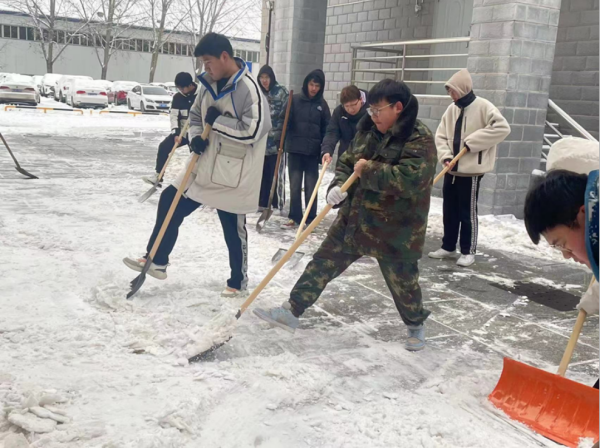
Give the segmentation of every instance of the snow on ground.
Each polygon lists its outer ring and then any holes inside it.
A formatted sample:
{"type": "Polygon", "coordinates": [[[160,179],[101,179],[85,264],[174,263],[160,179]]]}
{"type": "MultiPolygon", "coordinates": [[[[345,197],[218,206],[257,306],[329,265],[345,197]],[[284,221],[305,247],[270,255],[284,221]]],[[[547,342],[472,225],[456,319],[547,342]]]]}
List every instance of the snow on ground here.
{"type": "MultiPolygon", "coordinates": [[[[148,188],[138,178],[152,167],[156,146],[168,128],[167,117],[75,116],[13,111],[0,114],[0,125],[24,167],[41,176],[37,181],[21,181],[9,165],[0,163],[0,245],[3,255],[0,259],[0,401],[12,421],[20,421],[23,410],[59,397],[49,408],[69,418],[47,433],[26,434],[34,447],[144,448],[165,447],[390,447],[522,448],[528,446],[559,446],[500,416],[485,399],[498,379],[501,361],[475,348],[469,339],[455,346],[432,346],[418,354],[405,352],[401,337],[396,343],[374,339],[369,324],[331,315],[316,306],[322,317],[308,318],[294,336],[262,324],[248,311],[236,325],[224,358],[188,366],[184,359],[218,322],[228,325],[242,301],[228,302],[218,297],[228,275],[227,253],[216,213],[206,208],[187,220],[172,256],[167,282],[148,279],[133,301],[125,301],[128,284],[136,275],[121,264],[123,256],[141,254],[153,225],[158,194],[142,205],[135,199],[148,188]],[[27,134],[46,135],[47,148],[26,148],[27,134]]],[[[288,247],[294,235],[275,230],[285,220],[277,214],[261,236],[253,230],[259,215],[249,215],[250,285],[257,285],[271,268],[270,258],[280,246],[288,247]]],[[[482,237],[529,255],[536,249],[526,247],[523,228],[505,219],[491,217],[482,237]]],[[[294,270],[283,270],[258,298],[256,306],[280,305],[300,273],[302,266],[294,270]]],[[[0,446],[17,428],[0,415],[0,446]]],[[[173,177],[186,158],[181,150],[167,176],[173,177]]],[[[313,252],[320,240],[312,235],[303,249],[313,252]]],[[[440,218],[433,206],[432,231],[440,218]]],[[[319,194],[323,205],[325,182],[319,194]]]]}

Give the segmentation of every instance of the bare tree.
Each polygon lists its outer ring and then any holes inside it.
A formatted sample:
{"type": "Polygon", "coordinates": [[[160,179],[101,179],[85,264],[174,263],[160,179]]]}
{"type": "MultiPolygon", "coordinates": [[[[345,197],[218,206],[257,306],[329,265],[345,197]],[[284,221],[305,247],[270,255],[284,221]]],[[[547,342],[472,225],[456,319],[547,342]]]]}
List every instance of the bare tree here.
{"type": "Polygon", "coordinates": [[[73,22],[64,22],[62,27],[59,26],[62,17],[66,17],[72,14],[72,5],[69,0],[7,0],[6,3],[10,6],[23,13],[28,14],[36,30],[37,37],[36,38],[40,44],[41,49],[46,62],[46,69],[48,73],[53,73],[53,65],[58,59],[69,45],[79,38],[82,30],[86,28],[88,24],[85,20],[72,25],[73,22]],[[69,23],[69,31],[65,30],[65,23],[69,23]]]}
{"type": "MultiPolygon", "coordinates": [[[[87,32],[91,33],[87,37],[90,41],[88,45],[93,46],[99,63],[101,67],[101,79],[107,79],[108,67],[112,56],[117,50],[130,49],[131,44],[126,35],[138,17],[133,10],[138,0],[78,0],[74,5],[80,17],[88,22],[87,32]]],[[[135,40],[132,45],[135,46],[135,40]]]]}
{"type": "MultiPolygon", "coordinates": [[[[153,82],[158,63],[159,54],[163,46],[163,44],[167,42],[171,32],[177,28],[178,24],[171,25],[171,30],[165,35],[168,17],[175,0],[146,0],[149,7],[148,12],[152,23],[153,35],[153,41],[151,62],[149,76],[149,82],[153,82]]],[[[179,23],[184,19],[180,18],[179,23]]]]}

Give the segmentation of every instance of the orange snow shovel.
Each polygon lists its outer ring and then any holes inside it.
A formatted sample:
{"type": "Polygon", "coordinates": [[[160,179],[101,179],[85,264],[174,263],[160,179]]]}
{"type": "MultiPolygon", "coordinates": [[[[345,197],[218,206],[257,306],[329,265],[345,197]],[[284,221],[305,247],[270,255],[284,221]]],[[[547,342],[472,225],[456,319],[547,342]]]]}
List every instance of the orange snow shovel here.
{"type": "Polygon", "coordinates": [[[599,390],[565,378],[565,374],[586,317],[586,311],[580,310],[578,317],[557,374],[553,374],[527,365],[508,358],[504,358],[504,367],[499,382],[488,398],[496,407],[502,410],[511,418],[525,424],[543,436],[569,447],[577,447],[581,438],[591,438],[596,442],[599,438],[599,390]]]}

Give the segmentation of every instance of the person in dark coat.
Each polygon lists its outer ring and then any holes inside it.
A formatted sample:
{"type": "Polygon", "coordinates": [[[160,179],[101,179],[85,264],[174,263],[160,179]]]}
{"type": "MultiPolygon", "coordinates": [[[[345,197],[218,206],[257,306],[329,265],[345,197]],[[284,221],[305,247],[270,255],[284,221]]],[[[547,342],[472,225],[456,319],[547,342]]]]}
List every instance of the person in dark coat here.
{"type": "MultiPolygon", "coordinates": [[[[282,227],[287,229],[297,227],[303,218],[302,193],[302,184],[304,179],[305,204],[307,205],[318,180],[318,169],[321,152],[321,145],[331,117],[329,106],[323,98],[323,93],[325,85],[325,76],[322,70],[316,69],[307,75],[303,84],[302,92],[293,96],[292,104],[286,137],[284,144],[284,149],[288,157],[288,168],[290,180],[290,206],[289,221],[282,227]]],[[[317,213],[317,200],[315,200],[308,216],[307,225],[315,218],[317,213]]],[[[283,119],[276,133],[275,141],[280,142],[283,129],[283,119]]],[[[281,114],[285,116],[286,105],[281,114]]]]}
{"type": "Polygon", "coordinates": [[[357,123],[367,114],[366,93],[352,84],[342,89],[340,96],[340,100],[341,104],[335,108],[330,121],[321,147],[322,155],[322,163],[331,163],[336,147],[339,141],[338,161],[348,148],[357,131],[357,123]]]}
{"type": "MultiPolygon", "coordinates": [[[[275,136],[276,130],[279,126],[283,126],[283,118],[285,115],[285,106],[288,100],[289,94],[288,90],[277,82],[273,69],[270,66],[266,65],[260,69],[258,77],[261,89],[269,104],[272,124],[273,127],[269,133],[265,157],[259,202],[259,211],[268,207],[268,202],[275,171],[279,147],[275,140],[275,136]]],[[[285,161],[281,159],[277,185],[272,202],[273,207],[281,210],[285,202],[285,161]]]]}

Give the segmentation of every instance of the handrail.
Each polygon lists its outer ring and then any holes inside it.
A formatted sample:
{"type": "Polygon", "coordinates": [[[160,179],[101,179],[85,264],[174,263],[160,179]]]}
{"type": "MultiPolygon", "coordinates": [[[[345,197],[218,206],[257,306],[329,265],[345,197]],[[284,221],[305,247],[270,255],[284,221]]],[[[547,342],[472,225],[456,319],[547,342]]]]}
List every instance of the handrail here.
{"type": "Polygon", "coordinates": [[[552,100],[548,99],[548,103],[551,108],[556,112],[571,126],[576,130],[583,136],[589,140],[598,143],[598,140],[596,139],[577,122],[569,115],[555,103],[552,100]]]}
{"type": "Polygon", "coordinates": [[[425,39],[408,41],[390,42],[384,43],[360,44],[351,46],[354,48],[359,48],[386,47],[393,46],[416,45],[438,44],[445,43],[451,43],[470,42],[471,38],[469,37],[454,37],[452,38],[445,38],[425,39]]]}

